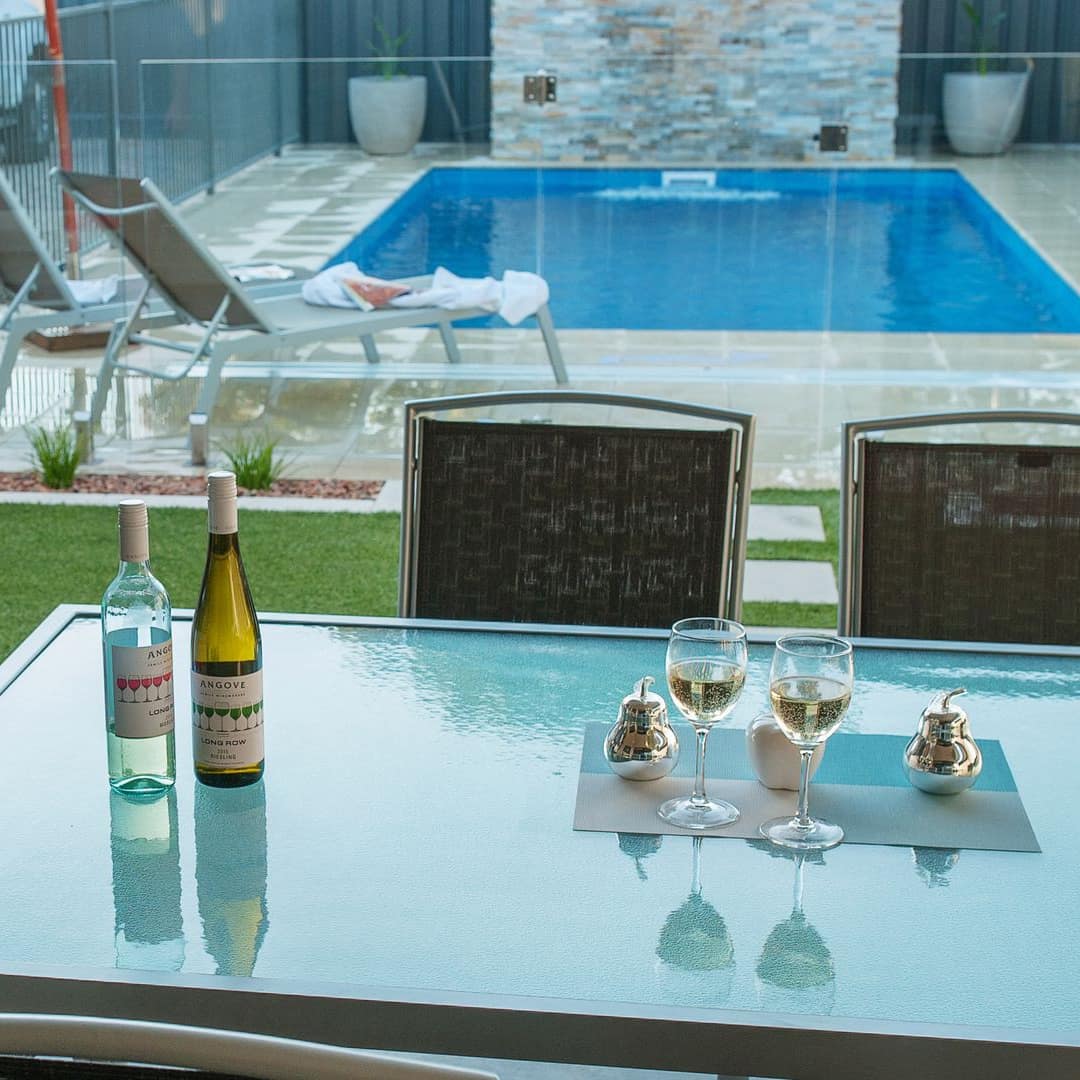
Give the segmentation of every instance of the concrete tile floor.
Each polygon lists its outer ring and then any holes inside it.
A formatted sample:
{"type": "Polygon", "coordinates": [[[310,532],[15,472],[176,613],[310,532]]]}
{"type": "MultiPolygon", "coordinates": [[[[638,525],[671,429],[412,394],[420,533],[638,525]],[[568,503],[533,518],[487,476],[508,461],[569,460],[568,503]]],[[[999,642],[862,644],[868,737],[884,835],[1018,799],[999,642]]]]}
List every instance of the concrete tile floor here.
{"type": "MultiPolygon", "coordinates": [[[[970,335],[563,330],[560,336],[573,387],[680,398],[753,412],[759,416],[754,485],[837,486],[841,423],[844,419],[948,408],[1033,407],[1074,410],[1080,407],[1080,335],[970,335]]],[[[464,363],[451,369],[435,332],[415,328],[380,336],[383,360],[376,370],[364,362],[358,344],[336,342],[305,348],[287,356],[229,366],[211,426],[218,440],[259,425],[281,440],[297,476],[394,477],[399,474],[402,403],[409,398],[503,388],[553,385],[538,332],[525,328],[460,331],[464,363]]],[[[184,217],[225,262],[267,259],[316,269],[407,186],[438,151],[422,147],[418,157],[376,160],[351,147],[301,147],[261,162],[183,206],[184,217]]],[[[957,160],[960,169],[1072,282],[1080,281],[1080,150],[1017,150],[1001,158],[957,160]]],[[[188,457],[186,418],[196,399],[197,378],[170,383],[129,374],[113,391],[97,446],[100,470],[184,471],[188,457]]],[[[49,354],[27,347],[0,423],[0,469],[25,467],[27,422],[56,422],[93,392],[99,352],[49,354]]],[[[168,370],[175,359],[164,351],[143,346],[134,351],[140,364],[168,370]]],[[[88,260],[96,274],[121,268],[114,253],[88,260]]]]}

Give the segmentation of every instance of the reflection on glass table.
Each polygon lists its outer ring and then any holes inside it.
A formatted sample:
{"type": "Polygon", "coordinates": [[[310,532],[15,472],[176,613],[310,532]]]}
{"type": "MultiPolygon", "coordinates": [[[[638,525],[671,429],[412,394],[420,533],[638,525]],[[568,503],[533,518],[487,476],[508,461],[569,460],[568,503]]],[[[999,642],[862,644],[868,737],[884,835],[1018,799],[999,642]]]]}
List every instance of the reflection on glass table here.
{"type": "Polygon", "coordinates": [[[206,947],[216,964],[217,975],[251,976],[269,923],[266,897],[267,875],[267,854],[265,784],[261,781],[240,789],[219,789],[200,784],[195,785],[195,835],[197,898],[206,947]]]}
{"type": "Polygon", "coordinates": [[[918,875],[929,888],[946,887],[950,884],[949,875],[959,860],[961,852],[956,849],[921,847],[912,847],[912,858],[918,875]]]}
{"type": "Polygon", "coordinates": [[[130,969],[181,971],[185,957],[181,904],[181,877],[178,832],[177,799],[175,789],[152,801],[126,796],[115,790],[109,792],[111,858],[115,928],[116,967],[130,969]]]}
{"type": "Polygon", "coordinates": [[[726,1002],[730,994],[735,968],[734,946],[724,919],[712,904],[701,895],[701,876],[702,836],[692,838],[692,875],[690,891],[685,901],[668,915],[658,938],[656,954],[662,965],[661,970],[676,971],[691,975],[700,983],[701,1001],[719,1005],[726,1002]]]}
{"type": "MultiPolygon", "coordinates": [[[[833,959],[827,944],[815,927],[808,922],[803,910],[803,875],[805,862],[814,855],[803,852],[787,852],[782,853],[794,862],[793,904],[791,914],[772,929],[765,942],[756,967],[758,996],[763,1008],[773,1011],[809,1012],[827,1014],[832,1012],[835,999],[836,983],[833,959]]],[[[817,861],[824,862],[818,854],[817,861]]]]}
{"type": "Polygon", "coordinates": [[[648,877],[644,863],[646,859],[655,854],[661,849],[663,837],[661,835],[630,833],[617,833],[620,850],[634,861],[637,877],[642,882],[647,881],[648,877]]]}

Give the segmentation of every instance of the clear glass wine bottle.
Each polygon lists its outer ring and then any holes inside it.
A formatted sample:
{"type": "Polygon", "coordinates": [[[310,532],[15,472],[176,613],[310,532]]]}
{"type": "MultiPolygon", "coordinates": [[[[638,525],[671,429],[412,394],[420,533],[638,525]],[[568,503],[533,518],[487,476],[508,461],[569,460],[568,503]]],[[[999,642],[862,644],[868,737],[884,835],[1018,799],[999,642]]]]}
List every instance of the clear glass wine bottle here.
{"type": "Polygon", "coordinates": [[[119,504],[120,562],[118,572],[103,594],[101,608],[108,773],[111,787],[131,797],[157,797],[175,784],[174,689],[172,675],[171,605],[165,588],[150,570],[147,509],[143,500],[127,499],[119,504]]]}

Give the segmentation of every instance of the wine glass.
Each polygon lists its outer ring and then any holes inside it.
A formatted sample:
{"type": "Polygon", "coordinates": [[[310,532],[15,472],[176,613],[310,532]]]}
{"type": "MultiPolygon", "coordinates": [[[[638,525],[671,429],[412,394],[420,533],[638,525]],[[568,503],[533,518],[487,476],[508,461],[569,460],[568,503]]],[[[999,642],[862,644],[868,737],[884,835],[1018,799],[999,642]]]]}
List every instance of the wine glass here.
{"type": "Polygon", "coordinates": [[[674,623],[668,645],[666,666],[669,689],[677,708],[695,728],[697,739],[695,785],[691,795],[669,799],[658,807],[659,817],[672,824],[687,829],[699,830],[731,824],[739,818],[739,810],[727,801],[708,799],[704,782],[706,741],[710,728],[732,710],[742,690],[747,668],[747,650],[745,630],[738,622],[717,618],[689,618],[674,623]]]}
{"type": "Polygon", "coordinates": [[[849,706],[854,678],[852,646],[844,640],[824,635],[793,634],[779,638],[776,643],[770,671],[770,701],[773,713],[785,735],[801,752],[801,769],[798,808],[794,818],[774,818],[761,824],[760,831],[765,838],[783,847],[798,851],[820,851],[836,846],[843,838],[843,830],[836,824],[811,818],[808,812],[809,767],[814,750],[838,728],[849,706]]]}

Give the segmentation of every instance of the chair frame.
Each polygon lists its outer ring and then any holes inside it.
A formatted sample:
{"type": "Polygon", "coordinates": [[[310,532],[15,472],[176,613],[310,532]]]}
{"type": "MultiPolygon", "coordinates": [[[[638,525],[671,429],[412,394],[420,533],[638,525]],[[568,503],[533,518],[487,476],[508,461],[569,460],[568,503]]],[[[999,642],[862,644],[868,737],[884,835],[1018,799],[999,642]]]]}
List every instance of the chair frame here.
{"type": "MultiPolygon", "coordinates": [[[[461,362],[452,323],[489,314],[485,309],[388,308],[365,312],[357,308],[350,319],[348,309],[328,308],[326,324],[291,328],[274,323],[273,299],[291,299],[300,294],[296,284],[267,298],[242,286],[182,221],[171,202],[148,177],[137,181],[146,201],[129,206],[109,207],[97,203],[79,188],[77,174],[54,169],[51,175],[101,225],[146,278],[147,285],[136,308],[124,323],[118,323],[106,351],[92,410],[95,422],[102,412],[114,369],[120,367],[156,377],[183,379],[201,360],[207,360],[206,374],[195,411],[210,415],[229,356],[251,355],[320,341],[359,336],[368,363],[380,361],[374,335],[383,330],[436,324],[450,363],[461,362]],[[115,221],[158,212],[180,240],[202,264],[210,280],[223,289],[223,299],[209,320],[192,315],[152,268],[126,243],[123,230],[115,221]],[[131,326],[151,289],[158,291],[182,314],[184,321],[204,327],[203,337],[194,347],[131,333],[131,326]],[[118,361],[119,349],[126,340],[168,347],[190,353],[190,359],[181,373],[167,376],[118,361]],[[234,303],[246,309],[253,318],[246,326],[231,326],[226,323],[227,312],[234,303]]],[[[557,383],[566,383],[568,378],[548,306],[544,304],[535,315],[557,383]]],[[[424,287],[428,277],[405,279],[415,287],[424,287]]],[[[90,179],[117,182],[128,178],[95,176],[90,179]]]]}
{"type": "Polygon", "coordinates": [[[293,1080],[298,1076],[311,1080],[499,1080],[491,1072],[395,1057],[322,1044],[243,1032],[146,1021],[34,1013],[0,1013],[0,1057],[69,1057],[92,1063],[119,1063],[205,1070],[212,1074],[227,1074],[266,1080],[293,1080]]]}
{"type": "Polygon", "coordinates": [[[862,502],[859,496],[863,482],[864,456],[860,449],[868,435],[892,431],[975,424],[1001,423],[1058,424],[1080,426],[1080,414],[1034,410],[979,410],[905,415],[845,422],[842,426],[841,467],[841,501],[840,526],[838,632],[846,636],[859,636],[861,632],[861,592],[863,559],[862,502]]]}
{"type": "Polygon", "coordinates": [[[732,519],[725,537],[723,557],[727,567],[718,612],[725,617],[740,620],[747,539],[751,470],[756,417],[751,414],[679,401],[615,393],[554,389],[533,390],[495,392],[410,400],[404,406],[405,417],[398,613],[399,617],[415,617],[418,556],[416,535],[422,479],[419,474],[419,422],[424,416],[450,411],[525,404],[581,404],[642,410],[703,418],[738,430],[737,461],[734,465],[734,491],[730,503],[733,508],[732,519]]]}
{"type": "Polygon", "coordinates": [[[3,285],[12,294],[0,322],[0,331],[6,331],[7,337],[0,358],[0,414],[4,407],[21,346],[26,337],[35,331],[58,328],[77,328],[100,323],[115,323],[134,313],[130,325],[142,327],[165,326],[180,321],[174,312],[157,299],[146,305],[144,295],[137,306],[131,299],[123,297],[99,304],[83,304],[76,299],[37,230],[4,173],[0,170],[0,202],[15,223],[26,245],[26,254],[33,257],[35,263],[23,282],[3,285]],[[52,300],[35,302],[30,296],[41,280],[45,278],[56,296],[52,300]],[[21,310],[25,304],[36,309],[24,314],[21,310]]]}

